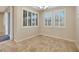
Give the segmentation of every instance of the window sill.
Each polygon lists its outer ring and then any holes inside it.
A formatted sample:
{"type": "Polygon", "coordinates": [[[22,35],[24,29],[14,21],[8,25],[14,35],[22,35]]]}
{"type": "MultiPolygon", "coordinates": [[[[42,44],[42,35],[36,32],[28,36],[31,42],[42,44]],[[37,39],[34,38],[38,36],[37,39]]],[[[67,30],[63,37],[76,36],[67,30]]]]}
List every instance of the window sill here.
{"type": "Polygon", "coordinates": [[[31,28],[38,27],[40,26],[24,26],[21,28],[31,28]]]}
{"type": "Polygon", "coordinates": [[[56,26],[43,26],[46,28],[67,28],[64,26],[60,26],[62,27],[58,26],[60,27],[56,26]]]}

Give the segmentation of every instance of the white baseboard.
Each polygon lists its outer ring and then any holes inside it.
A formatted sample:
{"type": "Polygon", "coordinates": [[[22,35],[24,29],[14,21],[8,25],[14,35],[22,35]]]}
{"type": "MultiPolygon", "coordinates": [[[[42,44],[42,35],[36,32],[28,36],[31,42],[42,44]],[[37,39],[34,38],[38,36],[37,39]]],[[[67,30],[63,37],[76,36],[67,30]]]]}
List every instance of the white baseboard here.
{"type": "Polygon", "coordinates": [[[18,41],[16,40],[15,40],[17,43],[23,41],[31,38],[39,35],[40,34],[35,34],[37,35],[33,35],[23,39],[18,41]]]}
{"type": "Polygon", "coordinates": [[[67,39],[69,38],[64,38],[56,36],[43,34],[35,34],[37,35],[33,35],[31,36],[18,41],[16,40],[14,41],[18,42],[28,39],[29,39],[36,36],[41,35],[50,37],[55,38],[56,38],[69,41],[71,42],[75,42],[75,40],[67,39]]]}
{"type": "Polygon", "coordinates": [[[67,39],[69,38],[64,38],[56,36],[51,35],[41,34],[40,35],[51,37],[54,38],[56,38],[69,41],[71,42],[75,42],[75,40],[67,39]]]}

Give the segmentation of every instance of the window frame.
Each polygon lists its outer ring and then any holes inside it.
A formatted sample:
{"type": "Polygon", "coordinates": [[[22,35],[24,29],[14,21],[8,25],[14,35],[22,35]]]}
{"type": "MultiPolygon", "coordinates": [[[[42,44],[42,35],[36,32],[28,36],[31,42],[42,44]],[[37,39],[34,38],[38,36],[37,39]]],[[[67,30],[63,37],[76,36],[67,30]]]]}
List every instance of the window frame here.
{"type": "MultiPolygon", "coordinates": [[[[46,11],[43,13],[44,21],[43,22],[44,22],[44,27],[54,27],[54,28],[66,28],[66,9],[64,8],[64,9],[53,10],[53,11],[46,11]],[[57,12],[64,12],[64,26],[60,26],[60,22],[58,22],[59,24],[58,26],[55,26],[55,15],[57,12]],[[45,25],[45,14],[46,12],[52,12],[52,18],[51,18],[51,23],[53,24],[51,26],[47,26],[45,25]]],[[[59,20],[60,21],[60,20],[59,20]]]]}
{"type": "MultiPolygon", "coordinates": [[[[22,8],[22,20],[21,24],[22,28],[26,28],[35,27],[39,27],[39,17],[39,13],[35,11],[31,10],[27,8],[22,8]],[[38,25],[32,26],[33,25],[29,26],[28,25],[28,12],[30,12],[36,14],[37,14],[37,23],[38,25]],[[23,11],[27,11],[27,26],[23,26],[23,11]]],[[[31,19],[32,19],[32,18],[31,17],[31,19]]]]}
{"type": "MultiPolygon", "coordinates": [[[[26,10],[23,10],[23,13],[24,13],[24,11],[28,12],[26,10]]],[[[24,19],[24,14],[22,14],[23,15],[23,19],[24,19]]],[[[27,16],[28,16],[28,13],[27,13],[27,16]]],[[[23,23],[24,23],[24,20],[23,20],[23,23]]],[[[27,26],[28,24],[25,25],[27,26]]],[[[22,24],[24,26],[24,24],[22,24]]],[[[27,18],[27,19],[29,19],[27,18]]],[[[28,20],[26,22],[27,22],[28,20]]]]}
{"type": "Polygon", "coordinates": [[[51,15],[51,25],[49,26],[47,23],[47,26],[45,24],[45,14],[50,13],[50,12],[53,13],[52,11],[45,11],[43,15],[44,19],[43,23],[44,21],[44,27],[48,27],[50,27],[51,28],[53,24],[52,19],[53,19],[51,15]]]}
{"type": "Polygon", "coordinates": [[[60,21],[58,26],[55,26],[55,15],[54,18],[54,28],[66,28],[66,9],[58,9],[60,10],[55,10],[54,14],[55,13],[60,12],[64,12],[64,26],[60,26],[60,21]]]}

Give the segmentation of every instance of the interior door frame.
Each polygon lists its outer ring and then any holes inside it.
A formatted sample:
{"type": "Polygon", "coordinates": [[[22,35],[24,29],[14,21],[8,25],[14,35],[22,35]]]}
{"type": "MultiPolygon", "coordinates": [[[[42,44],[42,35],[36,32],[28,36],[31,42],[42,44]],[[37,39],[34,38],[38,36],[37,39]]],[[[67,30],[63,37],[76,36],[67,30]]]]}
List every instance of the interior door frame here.
{"type": "Polygon", "coordinates": [[[12,6],[11,6],[7,7],[7,8],[4,13],[4,23],[5,31],[5,35],[9,35],[10,36],[10,40],[13,40],[13,10],[12,6]],[[7,14],[10,13],[10,15],[7,14]],[[11,18],[8,18],[9,17],[11,18]],[[8,20],[9,19],[11,20],[8,20]],[[9,33],[9,31],[10,31],[10,32],[9,33]]]}

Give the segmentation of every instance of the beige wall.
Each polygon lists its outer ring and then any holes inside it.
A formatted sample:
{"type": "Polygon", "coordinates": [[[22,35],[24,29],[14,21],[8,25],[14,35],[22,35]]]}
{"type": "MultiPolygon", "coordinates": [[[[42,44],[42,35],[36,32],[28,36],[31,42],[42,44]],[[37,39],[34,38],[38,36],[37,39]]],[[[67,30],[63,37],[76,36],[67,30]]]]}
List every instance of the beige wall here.
{"type": "Polygon", "coordinates": [[[20,41],[28,38],[32,36],[38,35],[39,33],[38,34],[39,30],[39,27],[33,27],[23,28],[22,23],[22,18],[23,20],[22,14],[23,10],[22,12],[22,8],[31,10],[35,12],[39,12],[38,11],[30,7],[24,7],[20,6],[22,7],[18,6],[20,7],[14,7],[14,38],[16,41],[20,41]]]}
{"type": "Polygon", "coordinates": [[[64,28],[60,28],[48,27],[44,27],[44,24],[43,19],[44,21],[43,17],[43,13],[39,13],[41,14],[40,17],[40,27],[41,25],[40,30],[40,34],[54,37],[62,38],[68,40],[74,40],[75,38],[75,7],[68,7],[64,6],[66,7],[56,7],[51,9],[45,10],[47,11],[51,11],[52,10],[53,11],[63,9],[65,8],[66,10],[66,27],[64,28]]]}
{"type": "Polygon", "coordinates": [[[4,31],[3,26],[3,13],[0,13],[0,35],[3,35],[3,29],[4,31]]]}
{"type": "Polygon", "coordinates": [[[76,7],[76,27],[75,25],[76,29],[76,44],[79,50],[79,7],[76,7]]]}
{"type": "Polygon", "coordinates": [[[75,39],[75,7],[65,7],[67,6],[63,7],[57,7],[50,9],[49,9],[45,11],[49,11],[53,10],[51,11],[58,10],[65,8],[66,10],[66,27],[64,28],[60,28],[48,27],[44,27],[43,19],[44,21],[43,16],[43,12],[40,12],[39,17],[39,27],[34,27],[26,28],[22,28],[22,8],[28,9],[36,12],[39,12],[31,7],[24,7],[20,6],[22,7],[18,6],[20,7],[14,7],[14,38],[16,41],[20,41],[24,39],[26,39],[32,36],[39,35],[39,34],[42,35],[48,35],[49,36],[62,38],[67,40],[71,40],[74,41],[75,39]]]}

